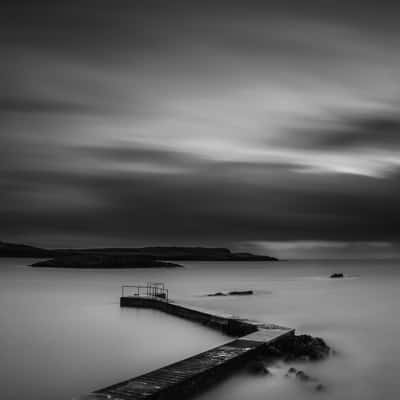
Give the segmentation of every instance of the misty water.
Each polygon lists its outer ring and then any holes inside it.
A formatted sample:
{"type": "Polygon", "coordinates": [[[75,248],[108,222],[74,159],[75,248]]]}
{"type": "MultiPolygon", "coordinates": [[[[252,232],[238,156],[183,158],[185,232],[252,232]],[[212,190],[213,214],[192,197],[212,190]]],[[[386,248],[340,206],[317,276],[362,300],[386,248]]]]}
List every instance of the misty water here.
{"type": "Polygon", "coordinates": [[[120,285],[160,281],[165,282],[173,299],[207,308],[296,328],[298,333],[308,333],[323,337],[338,353],[326,361],[313,363],[272,364],[270,376],[254,376],[244,369],[196,398],[213,400],[306,399],[310,398],[375,400],[379,398],[397,398],[400,388],[398,373],[400,366],[400,348],[397,343],[400,335],[400,309],[399,305],[400,269],[397,261],[296,261],[273,263],[185,263],[186,269],[86,270],[35,269],[24,266],[32,260],[20,259],[0,259],[0,350],[2,357],[0,380],[3,400],[65,400],[157,368],[230,340],[220,333],[194,323],[150,310],[119,309],[120,285]],[[328,387],[325,393],[315,393],[312,383],[304,383],[284,376],[290,366],[299,367],[328,387]],[[253,288],[255,295],[242,297],[205,297],[206,293],[253,288]],[[332,272],[343,272],[347,279],[328,279],[332,272]]]}

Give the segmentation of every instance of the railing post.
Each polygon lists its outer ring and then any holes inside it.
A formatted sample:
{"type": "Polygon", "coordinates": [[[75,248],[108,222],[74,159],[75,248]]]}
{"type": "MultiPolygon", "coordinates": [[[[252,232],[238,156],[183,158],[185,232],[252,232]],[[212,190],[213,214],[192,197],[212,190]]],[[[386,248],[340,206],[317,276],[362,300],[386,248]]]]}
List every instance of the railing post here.
{"type": "Polygon", "coordinates": [[[167,301],[169,300],[169,296],[168,289],[165,289],[164,284],[160,283],[156,283],[152,284],[148,282],[146,286],[136,285],[121,285],[121,297],[138,296],[136,297],[145,296],[150,297],[158,299],[163,299],[167,301]],[[128,294],[126,292],[128,288],[128,294]]]}

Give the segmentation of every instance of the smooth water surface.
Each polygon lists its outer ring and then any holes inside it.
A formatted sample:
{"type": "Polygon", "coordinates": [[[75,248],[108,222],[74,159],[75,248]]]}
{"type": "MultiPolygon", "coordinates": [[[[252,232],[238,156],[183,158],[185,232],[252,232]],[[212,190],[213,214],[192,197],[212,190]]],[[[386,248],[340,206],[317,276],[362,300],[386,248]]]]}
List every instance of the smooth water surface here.
{"type": "Polygon", "coordinates": [[[2,372],[0,376],[3,400],[27,399],[32,400],[66,400],[75,395],[99,388],[153,369],[225,342],[227,338],[220,333],[181,319],[148,310],[120,309],[118,303],[121,285],[159,281],[165,281],[172,298],[191,304],[297,328],[298,332],[322,336],[339,353],[325,362],[295,364],[328,387],[325,393],[316,393],[311,385],[283,377],[290,365],[276,364],[271,367],[272,376],[255,376],[243,371],[202,395],[198,399],[223,400],[300,399],[318,398],[375,400],[396,398],[400,390],[400,350],[397,344],[400,331],[400,311],[399,302],[400,270],[396,261],[306,261],[271,263],[185,263],[185,269],[82,270],[33,269],[25,266],[30,260],[19,259],[0,259],[0,349],[2,356],[2,372]],[[252,288],[256,295],[237,297],[206,297],[206,293],[252,288]],[[328,279],[332,272],[344,272],[347,279],[328,279]]]}
{"type": "Polygon", "coordinates": [[[153,310],[119,308],[120,285],[132,279],[125,272],[36,269],[17,266],[25,264],[28,260],[0,259],[0,352],[2,359],[0,382],[2,400],[69,400],[87,392],[104,387],[152,370],[205,350],[228,340],[223,334],[194,323],[153,310]]]}

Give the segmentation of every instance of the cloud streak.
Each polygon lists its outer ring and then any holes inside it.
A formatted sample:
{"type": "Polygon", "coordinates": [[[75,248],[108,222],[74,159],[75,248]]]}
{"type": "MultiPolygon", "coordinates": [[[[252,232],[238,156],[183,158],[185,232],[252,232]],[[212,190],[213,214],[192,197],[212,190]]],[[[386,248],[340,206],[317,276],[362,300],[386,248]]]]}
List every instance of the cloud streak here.
{"type": "Polygon", "coordinates": [[[395,242],[399,240],[399,140],[398,73],[400,66],[398,25],[395,17],[400,5],[390,1],[377,8],[375,2],[354,0],[341,5],[313,0],[300,5],[289,1],[248,2],[232,1],[180,1],[112,2],[88,0],[73,4],[62,1],[8,2],[0,16],[1,87],[0,110],[0,148],[2,165],[0,173],[2,236],[6,239],[42,238],[38,244],[103,243],[220,243],[239,247],[241,243],[284,242],[395,242]]]}
{"type": "Polygon", "coordinates": [[[55,99],[50,99],[46,100],[42,99],[14,98],[0,98],[0,113],[47,113],[54,114],[52,113],[61,114],[101,114],[101,110],[87,104],[83,104],[78,102],[62,101],[55,99]]]}

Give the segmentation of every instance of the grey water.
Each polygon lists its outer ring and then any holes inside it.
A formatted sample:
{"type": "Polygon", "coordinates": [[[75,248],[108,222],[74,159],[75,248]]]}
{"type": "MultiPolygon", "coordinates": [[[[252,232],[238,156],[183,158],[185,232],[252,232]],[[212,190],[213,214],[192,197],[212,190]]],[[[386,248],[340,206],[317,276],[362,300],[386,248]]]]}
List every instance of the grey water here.
{"type": "Polygon", "coordinates": [[[171,298],[190,304],[296,328],[297,332],[322,336],[338,353],[322,363],[272,364],[270,376],[255,376],[243,370],[201,395],[197,399],[222,400],[296,399],[322,398],[375,400],[379,398],[394,399],[400,391],[400,350],[398,343],[400,332],[400,310],[399,303],[400,269],[397,261],[291,261],[275,263],[251,263],[189,262],[181,269],[86,270],[36,269],[25,266],[34,260],[20,259],[0,259],[0,352],[2,359],[0,382],[3,400],[66,400],[179,360],[230,340],[226,336],[197,324],[150,310],[119,309],[120,285],[160,281],[166,282],[171,298]],[[289,366],[301,368],[328,388],[324,393],[315,393],[313,383],[304,383],[284,376],[289,366]],[[253,288],[254,296],[220,297],[206,297],[207,293],[253,288]],[[344,272],[346,279],[328,279],[332,272],[344,272]]]}

